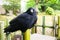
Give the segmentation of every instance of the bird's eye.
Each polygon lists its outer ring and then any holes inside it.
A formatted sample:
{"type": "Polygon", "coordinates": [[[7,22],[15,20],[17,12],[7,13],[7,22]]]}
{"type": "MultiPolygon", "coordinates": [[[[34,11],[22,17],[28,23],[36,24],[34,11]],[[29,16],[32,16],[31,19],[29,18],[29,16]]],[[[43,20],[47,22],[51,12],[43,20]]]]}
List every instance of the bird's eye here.
{"type": "Polygon", "coordinates": [[[32,12],[30,13],[33,13],[33,9],[29,10],[32,12]]]}

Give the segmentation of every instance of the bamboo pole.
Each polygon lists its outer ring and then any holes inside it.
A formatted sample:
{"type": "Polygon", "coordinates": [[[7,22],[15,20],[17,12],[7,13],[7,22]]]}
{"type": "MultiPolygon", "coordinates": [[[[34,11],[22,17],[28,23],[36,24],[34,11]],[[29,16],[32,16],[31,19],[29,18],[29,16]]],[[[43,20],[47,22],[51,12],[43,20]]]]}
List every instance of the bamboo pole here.
{"type": "Polygon", "coordinates": [[[24,33],[23,34],[23,40],[30,40],[30,29],[26,29],[28,30],[24,33]]]}
{"type": "Polygon", "coordinates": [[[33,26],[31,33],[34,34],[32,33],[37,33],[37,28],[36,24],[34,28],[33,26]]]}
{"type": "Polygon", "coordinates": [[[60,16],[58,16],[58,37],[60,37],[60,16]]]}
{"type": "Polygon", "coordinates": [[[43,16],[43,20],[42,31],[43,36],[45,33],[45,16],[43,16]]]}
{"type": "Polygon", "coordinates": [[[31,32],[32,34],[35,33],[35,27],[33,27],[31,32]]]}
{"type": "Polygon", "coordinates": [[[57,28],[56,24],[55,15],[53,18],[53,30],[54,32],[53,33],[56,38],[56,26],[57,28]]]}
{"type": "MultiPolygon", "coordinates": [[[[9,40],[11,40],[11,37],[9,33],[7,36],[6,34],[6,39],[9,40]]],[[[7,23],[6,25],[8,28],[9,23],[9,19],[7,18],[5,19],[7,20],[6,23],[7,23]]]]}
{"type": "Polygon", "coordinates": [[[3,31],[4,27],[4,21],[0,21],[0,40],[4,40],[4,29],[3,31]]]}

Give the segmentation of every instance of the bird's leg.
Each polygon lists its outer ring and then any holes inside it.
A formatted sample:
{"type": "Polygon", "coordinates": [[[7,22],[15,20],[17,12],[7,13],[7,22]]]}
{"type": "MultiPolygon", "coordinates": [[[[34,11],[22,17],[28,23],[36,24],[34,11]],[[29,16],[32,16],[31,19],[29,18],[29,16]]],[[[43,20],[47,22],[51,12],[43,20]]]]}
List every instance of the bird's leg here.
{"type": "Polygon", "coordinates": [[[10,32],[6,32],[6,39],[9,40],[10,40],[10,34],[9,36],[10,32]]]}
{"type": "Polygon", "coordinates": [[[6,36],[8,36],[10,33],[11,32],[6,32],[6,36]]]}

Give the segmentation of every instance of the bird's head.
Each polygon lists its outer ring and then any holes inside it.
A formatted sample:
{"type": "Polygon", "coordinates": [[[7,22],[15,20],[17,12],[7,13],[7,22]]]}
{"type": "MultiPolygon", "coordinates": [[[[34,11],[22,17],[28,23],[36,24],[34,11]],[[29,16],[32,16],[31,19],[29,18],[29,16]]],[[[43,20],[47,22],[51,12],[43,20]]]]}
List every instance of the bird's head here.
{"type": "Polygon", "coordinates": [[[37,12],[36,11],[34,8],[29,8],[26,12],[31,15],[35,14],[35,16],[37,12]]]}

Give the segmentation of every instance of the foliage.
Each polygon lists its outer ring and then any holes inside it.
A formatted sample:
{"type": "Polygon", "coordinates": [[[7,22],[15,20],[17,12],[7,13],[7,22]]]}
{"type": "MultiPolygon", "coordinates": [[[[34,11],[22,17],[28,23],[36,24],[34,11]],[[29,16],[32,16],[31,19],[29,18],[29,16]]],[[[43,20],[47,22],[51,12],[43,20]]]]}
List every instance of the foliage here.
{"type": "Polygon", "coordinates": [[[3,7],[7,10],[11,10],[11,6],[9,5],[4,4],[3,7]]]}
{"type": "Polygon", "coordinates": [[[38,7],[41,11],[41,5],[44,5],[46,7],[52,7],[54,9],[60,9],[60,0],[40,0],[38,7]]]}
{"type": "Polygon", "coordinates": [[[8,5],[4,4],[3,7],[7,10],[13,10],[13,13],[16,13],[17,10],[20,9],[20,0],[5,0],[3,1],[10,3],[8,5]]]}
{"type": "Polygon", "coordinates": [[[29,0],[27,3],[27,8],[32,7],[34,7],[35,3],[35,0],[29,0]]]}
{"type": "Polygon", "coordinates": [[[50,15],[54,14],[54,9],[50,7],[49,6],[46,10],[46,14],[50,15]]]}
{"type": "Polygon", "coordinates": [[[47,5],[53,8],[54,9],[60,10],[60,1],[58,0],[51,0],[45,3],[49,4],[47,5]]]}

